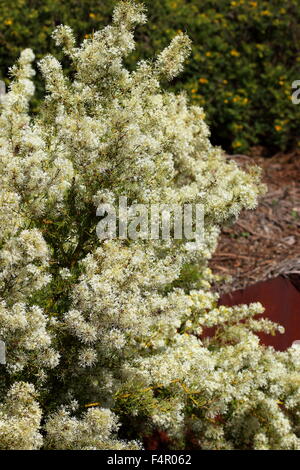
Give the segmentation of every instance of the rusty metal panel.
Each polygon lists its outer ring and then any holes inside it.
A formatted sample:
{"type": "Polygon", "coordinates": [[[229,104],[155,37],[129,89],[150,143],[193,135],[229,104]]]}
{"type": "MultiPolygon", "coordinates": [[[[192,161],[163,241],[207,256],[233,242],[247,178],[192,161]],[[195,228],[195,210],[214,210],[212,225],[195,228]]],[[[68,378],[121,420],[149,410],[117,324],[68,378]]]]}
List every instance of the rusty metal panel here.
{"type": "Polygon", "coordinates": [[[238,290],[228,294],[223,295],[220,299],[219,304],[229,306],[241,304],[248,304],[252,302],[260,302],[265,308],[264,314],[256,317],[266,317],[277,323],[281,324],[285,329],[285,333],[274,336],[262,334],[259,335],[263,344],[272,346],[277,350],[283,351],[289,347],[295,341],[300,340],[300,291],[296,288],[297,284],[293,278],[292,282],[287,278],[281,276],[262,282],[257,283],[244,289],[238,290]]]}

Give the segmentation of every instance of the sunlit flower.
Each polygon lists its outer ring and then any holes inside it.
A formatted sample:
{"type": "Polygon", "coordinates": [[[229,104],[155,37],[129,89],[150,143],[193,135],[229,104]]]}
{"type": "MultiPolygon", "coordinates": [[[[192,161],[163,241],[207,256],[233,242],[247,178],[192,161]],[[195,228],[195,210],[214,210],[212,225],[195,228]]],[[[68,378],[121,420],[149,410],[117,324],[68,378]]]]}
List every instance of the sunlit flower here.
{"type": "Polygon", "coordinates": [[[241,56],[240,55],[240,53],[235,49],[234,49],[230,51],[230,54],[235,57],[241,56]]]}

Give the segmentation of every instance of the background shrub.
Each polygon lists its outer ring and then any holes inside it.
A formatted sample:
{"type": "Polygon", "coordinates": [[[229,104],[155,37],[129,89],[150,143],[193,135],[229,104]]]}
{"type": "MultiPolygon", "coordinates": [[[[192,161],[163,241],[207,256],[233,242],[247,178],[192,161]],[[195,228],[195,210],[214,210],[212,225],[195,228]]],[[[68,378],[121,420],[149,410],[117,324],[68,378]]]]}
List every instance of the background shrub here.
{"type": "MultiPolygon", "coordinates": [[[[300,31],[300,0],[239,1],[217,0],[144,0],[148,10],[149,23],[138,30],[138,47],[129,60],[129,66],[141,57],[150,57],[167,45],[179,30],[187,31],[193,42],[193,51],[184,72],[173,84],[174,88],[185,88],[194,102],[204,106],[212,134],[212,141],[235,153],[246,151],[251,145],[266,145],[271,152],[300,144],[298,129],[300,118],[300,106],[293,105],[291,100],[292,82],[300,78],[300,57],[299,53],[300,31]]],[[[6,77],[9,65],[13,64],[24,47],[31,47],[39,60],[46,52],[58,53],[50,35],[55,26],[61,23],[70,25],[80,40],[109,21],[115,2],[110,0],[16,0],[13,4],[8,0],[1,0],[0,19],[0,77],[6,77]]],[[[36,79],[39,98],[43,91],[39,74],[36,79]]],[[[38,106],[38,98],[33,104],[33,112],[38,106]]]]}

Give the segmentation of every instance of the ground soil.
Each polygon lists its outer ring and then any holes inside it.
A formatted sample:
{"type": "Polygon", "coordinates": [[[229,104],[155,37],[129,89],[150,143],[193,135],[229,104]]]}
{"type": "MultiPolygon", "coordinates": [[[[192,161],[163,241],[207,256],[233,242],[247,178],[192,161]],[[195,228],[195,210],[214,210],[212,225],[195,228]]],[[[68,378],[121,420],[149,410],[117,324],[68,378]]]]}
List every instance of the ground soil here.
{"type": "Polygon", "coordinates": [[[288,154],[277,154],[270,158],[266,158],[256,155],[255,150],[251,156],[241,155],[228,156],[244,167],[255,164],[262,168],[263,181],[268,187],[267,193],[262,197],[256,210],[242,212],[235,224],[224,228],[221,235],[217,250],[210,264],[214,272],[225,277],[228,281],[223,281],[214,287],[221,293],[243,288],[256,282],[265,280],[280,275],[285,275],[299,280],[300,268],[300,151],[295,151],[288,154]]]}

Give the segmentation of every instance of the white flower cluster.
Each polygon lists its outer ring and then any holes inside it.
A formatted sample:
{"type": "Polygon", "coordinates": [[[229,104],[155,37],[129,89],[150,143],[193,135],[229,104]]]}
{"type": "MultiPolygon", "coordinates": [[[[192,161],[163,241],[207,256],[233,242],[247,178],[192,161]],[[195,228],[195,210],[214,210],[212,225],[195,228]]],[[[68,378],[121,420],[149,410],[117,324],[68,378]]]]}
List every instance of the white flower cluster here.
{"type": "Polygon", "coordinates": [[[144,434],[159,428],[167,431],[177,446],[183,446],[187,435],[202,449],[300,449],[300,349],[295,347],[281,353],[261,345],[255,332],[278,333],[280,326],[254,317],[263,311],[259,304],[234,307],[218,307],[216,295],[209,288],[213,276],[206,264],[216,246],[221,224],[237,216],[243,208],[255,208],[257,197],[264,190],[259,182],[259,171],[253,168],[246,172],[224,158],[221,150],[211,146],[202,108],[189,106],[186,96],[163,91],[159,85],[162,78],[170,79],[180,72],[190,46],[190,40],[182,33],[152,62],[141,61],[132,73],[124,67],[123,59],[134,48],[133,29],[136,24],[146,22],[143,8],[132,1],[125,1],[116,6],[112,24],[87,39],[77,48],[70,27],[58,26],[53,36],[73,64],[72,77],[64,74],[60,63],[49,55],[39,63],[46,82],[47,95],[40,113],[32,118],[28,112],[28,102],[33,92],[31,62],[35,56],[27,49],[12,70],[13,79],[10,90],[0,104],[0,336],[7,346],[7,365],[0,365],[0,449],[137,449],[144,434]],[[98,203],[116,201],[119,196],[127,196],[128,203],[203,204],[205,212],[204,243],[198,251],[187,251],[183,240],[99,240],[96,235],[98,203]],[[201,335],[206,328],[212,328],[211,337],[201,340],[201,335]],[[122,427],[122,435],[128,440],[118,439],[118,422],[122,427]],[[45,426],[39,433],[41,419],[45,426]]]}
{"type": "Polygon", "coordinates": [[[11,388],[7,392],[6,400],[0,406],[0,450],[35,450],[40,448],[42,444],[42,436],[39,432],[42,415],[42,411],[36,399],[36,393],[33,385],[23,382],[15,382],[11,388]]]}
{"type": "Polygon", "coordinates": [[[50,417],[47,422],[46,427],[47,436],[45,440],[45,449],[49,450],[53,449],[58,450],[139,450],[142,446],[136,441],[127,442],[116,439],[114,435],[119,428],[116,418],[110,410],[101,408],[94,408],[87,411],[82,419],[78,419],[70,416],[70,412],[63,408],[50,417]]]}

